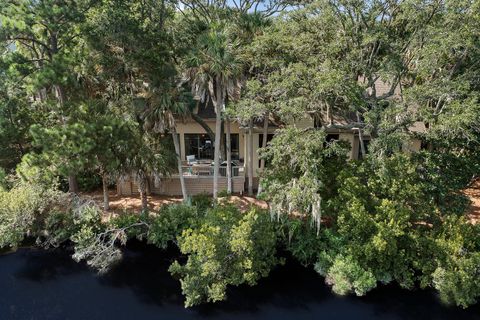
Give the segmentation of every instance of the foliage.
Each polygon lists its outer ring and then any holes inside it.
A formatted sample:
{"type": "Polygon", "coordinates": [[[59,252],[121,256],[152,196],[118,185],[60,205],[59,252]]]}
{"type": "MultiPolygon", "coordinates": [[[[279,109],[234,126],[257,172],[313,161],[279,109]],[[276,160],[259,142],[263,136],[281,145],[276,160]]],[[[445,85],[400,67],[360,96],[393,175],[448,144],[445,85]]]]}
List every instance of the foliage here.
{"type": "Polygon", "coordinates": [[[361,296],[376,286],[377,282],[387,283],[395,281],[402,287],[412,289],[417,282],[422,287],[435,287],[444,301],[465,307],[476,302],[480,288],[476,279],[479,269],[473,267],[479,252],[478,227],[466,222],[463,215],[467,206],[462,196],[457,191],[460,186],[464,186],[467,180],[460,177],[457,168],[443,168],[443,157],[422,153],[410,155],[399,153],[379,162],[374,158],[346,166],[337,177],[338,189],[331,202],[330,226],[322,228],[318,236],[308,222],[292,218],[283,219],[281,228],[286,247],[303,264],[312,264],[337,294],[345,294],[353,292],[361,296]]]}
{"type": "Polygon", "coordinates": [[[4,169],[2,168],[0,168],[0,190],[5,189],[7,184],[7,180],[6,182],[7,176],[4,169]]]}
{"type": "Polygon", "coordinates": [[[319,253],[325,250],[325,245],[327,242],[323,237],[324,233],[317,234],[315,226],[310,222],[294,217],[282,216],[276,225],[278,231],[279,239],[284,245],[286,250],[291,253],[294,258],[306,267],[314,264],[317,262],[319,253]]]}
{"type": "Polygon", "coordinates": [[[100,176],[94,172],[92,172],[88,170],[84,171],[81,175],[77,177],[79,188],[82,191],[87,192],[91,192],[99,189],[102,185],[102,180],[100,176]]]}
{"type": "Polygon", "coordinates": [[[169,270],[174,275],[180,278],[183,293],[186,297],[185,306],[191,306],[210,301],[211,302],[220,301],[226,299],[226,291],[228,284],[237,286],[243,283],[254,286],[260,278],[267,276],[272,267],[280,261],[275,257],[276,235],[267,213],[252,210],[243,216],[235,208],[222,206],[207,211],[206,215],[201,224],[194,228],[189,228],[184,230],[178,240],[181,253],[189,255],[186,264],[182,265],[177,261],[172,264],[169,270]]]}
{"type": "MultiPolygon", "coordinates": [[[[376,286],[376,279],[371,271],[363,269],[352,257],[344,257],[340,255],[336,257],[332,265],[329,269],[328,274],[325,282],[332,285],[332,289],[336,294],[344,295],[352,291],[355,291],[356,295],[361,296],[376,286]]],[[[317,271],[320,271],[322,267],[317,265],[317,271]]]]}
{"type": "Polygon", "coordinates": [[[115,241],[109,238],[110,234],[105,232],[105,226],[101,222],[101,210],[92,203],[86,203],[79,206],[74,214],[74,225],[78,225],[78,231],[70,237],[74,244],[74,250],[73,259],[77,261],[85,260],[89,266],[93,267],[101,272],[105,272],[115,263],[121,259],[121,251],[113,245],[115,241]]]}
{"type": "Polygon", "coordinates": [[[55,211],[60,205],[66,205],[65,200],[65,195],[51,188],[46,188],[42,185],[17,181],[11,190],[4,190],[0,189],[0,248],[7,247],[17,247],[28,233],[38,228],[38,223],[51,211],[55,211]]]}
{"type": "Polygon", "coordinates": [[[341,168],[346,165],[346,152],[345,143],[341,142],[326,143],[325,134],[322,130],[313,130],[303,131],[292,127],[278,132],[262,156],[268,160],[269,166],[265,171],[262,182],[267,199],[272,205],[272,210],[276,214],[297,212],[301,214],[310,214],[318,225],[323,211],[326,215],[330,214],[329,202],[336,193],[337,186],[336,179],[338,172],[337,168],[341,168]]]}
{"type": "Polygon", "coordinates": [[[43,247],[47,248],[54,247],[58,247],[71,239],[79,230],[81,226],[80,224],[76,223],[73,215],[71,211],[62,211],[53,211],[49,213],[45,220],[43,230],[43,234],[38,236],[37,243],[40,243],[43,247]]]}
{"type": "Polygon", "coordinates": [[[480,230],[480,226],[474,226],[465,222],[463,218],[449,217],[445,222],[435,239],[436,244],[440,250],[441,254],[438,259],[437,266],[432,275],[432,282],[434,287],[439,291],[441,299],[447,303],[451,304],[455,304],[465,308],[478,302],[480,298],[480,272],[479,268],[480,262],[480,241],[478,237],[480,230]]]}
{"type": "Polygon", "coordinates": [[[199,194],[198,194],[191,197],[191,202],[193,206],[197,207],[197,210],[202,213],[206,212],[207,210],[213,206],[213,201],[212,197],[209,194],[203,193],[199,194]]]}
{"type": "Polygon", "coordinates": [[[148,241],[161,248],[165,249],[170,242],[176,242],[177,237],[181,235],[183,230],[192,228],[199,224],[203,215],[203,211],[196,207],[183,204],[174,204],[176,205],[163,206],[152,220],[148,236],[148,241]]]}

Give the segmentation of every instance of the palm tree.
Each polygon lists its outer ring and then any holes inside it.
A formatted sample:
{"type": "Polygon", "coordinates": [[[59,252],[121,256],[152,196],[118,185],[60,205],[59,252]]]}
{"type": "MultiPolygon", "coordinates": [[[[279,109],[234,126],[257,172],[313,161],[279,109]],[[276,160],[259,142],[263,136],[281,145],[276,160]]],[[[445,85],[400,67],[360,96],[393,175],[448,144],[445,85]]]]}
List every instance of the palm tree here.
{"type": "Polygon", "coordinates": [[[128,175],[133,174],[134,178],[137,182],[142,204],[142,211],[146,212],[148,209],[147,191],[149,186],[148,174],[154,172],[160,174],[170,174],[175,165],[175,159],[168,144],[169,143],[165,138],[152,135],[144,130],[146,126],[143,118],[137,116],[136,121],[128,121],[130,133],[129,138],[130,140],[128,144],[130,147],[121,165],[120,172],[124,175],[128,175]]]}
{"type": "Polygon", "coordinates": [[[225,110],[225,106],[227,99],[238,99],[240,93],[242,72],[243,66],[238,57],[238,51],[239,43],[231,39],[224,24],[212,24],[208,30],[199,36],[196,46],[187,62],[187,68],[185,74],[185,78],[190,82],[195,99],[203,101],[210,98],[215,108],[216,118],[214,152],[214,176],[213,197],[217,199],[218,189],[218,182],[220,162],[220,150],[222,118],[222,114],[225,110]]]}
{"type": "Polygon", "coordinates": [[[185,181],[183,174],[180,147],[180,143],[178,135],[176,131],[176,124],[174,115],[186,115],[190,113],[187,97],[181,87],[178,87],[165,90],[151,90],[144,95],[146,99],[146,109],[144,113],[144,129],[151,130],[156,133],[163,134],[168,132],[172,135],[176,156],[178,173],[181,185],[183,200],[187,202],[188,196],[185,181]]]}

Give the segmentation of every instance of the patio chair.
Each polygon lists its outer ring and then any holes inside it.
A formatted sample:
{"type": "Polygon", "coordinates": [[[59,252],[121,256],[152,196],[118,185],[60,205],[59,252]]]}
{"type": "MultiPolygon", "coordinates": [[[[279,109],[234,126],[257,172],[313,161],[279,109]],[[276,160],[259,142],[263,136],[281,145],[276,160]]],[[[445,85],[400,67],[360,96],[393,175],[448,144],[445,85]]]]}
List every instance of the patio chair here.
{"type": "Polygon", "coordinates": [[[187,164],[190,165],[196,164],[197,162],[195,158],[195,155],[187,155],[186,160],[187,158],[187,164]]]}

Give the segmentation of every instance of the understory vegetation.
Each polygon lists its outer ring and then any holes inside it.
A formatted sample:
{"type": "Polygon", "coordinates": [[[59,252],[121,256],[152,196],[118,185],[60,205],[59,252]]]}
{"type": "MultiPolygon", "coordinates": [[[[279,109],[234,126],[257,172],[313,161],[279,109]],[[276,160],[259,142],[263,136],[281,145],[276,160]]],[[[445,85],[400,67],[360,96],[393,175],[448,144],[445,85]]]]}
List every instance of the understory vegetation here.
{"type": "MultiPolygon", "coordinates": [[[[174,244],[184,256],[170,266],[169,272],[180,281],[187,307],[226,299],[227,286],[255,285],[260,278],[266,277],[275,266],[283,263],[284,257],[278,252],[287,252],[306,267],[313,267],[336,294],[364,295],[378,285],[394,282],[406,289],[433,287],[438,291],[443,301],[465,307],[477,303],[480,296],[479,270],[480,256],[480,227],[465,220],[464,211],[469,202],[460,194],[455,192],[455,186],[425,173],[434,169],[444,173],[446,168],[425,166],[433,160],[428,153],[413,154],[386,158],[378,168],[370,161],[351,164],[324,183],[329,187],[320,204],[321,217],[319,224],[314,216],[300,213],[297,208],[290,206],[291,213],[286,214],[272,207],[270,212],[253,207],[245,213],[222,200],[215,202],[206,195],[194,197],[191,204],[179,204],[165,205],[157,212],[123,213],[106,220],[102,211],[94,202],[73,197],[68,194],[48,189],[43,186],[15,182],[10,189],[0,191],[2,229],[0,240],[1,246],[18,246],[26,236],[36,237],[38,245],[48,248],[68,245],[73,248],[73,259],[83,261],[101,273],[106,272],[122,258],[122,246],[134,237],[163,249],[174,244]]],[[[270,170],[265,180],[265,191],[277,184],[276,170],[270,170]]],[[[327,152],[322,164],[328,166],[331,161],[337,162],[335,153],[327,152]]],[[[451,173],[460,180],[461,173],[455,167],[451,173]]],[[[321,146],[318,151],[342,146],[321,146]]],[[[295,166],[291,165],[290,174],[295,175],[295,166]]],[[[307,183],[305,176],[296,184],[307,183]]],[[[281,172],[282,180],[286,172],[281,172]]]]}

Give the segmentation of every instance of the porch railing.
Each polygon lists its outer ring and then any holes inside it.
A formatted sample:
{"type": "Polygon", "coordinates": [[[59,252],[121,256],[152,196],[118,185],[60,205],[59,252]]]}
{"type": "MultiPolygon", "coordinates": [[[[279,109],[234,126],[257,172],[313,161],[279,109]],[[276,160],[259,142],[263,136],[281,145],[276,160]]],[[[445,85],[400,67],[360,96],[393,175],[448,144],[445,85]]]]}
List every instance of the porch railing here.
{"type": "MultiPolygon", "coordinates": [[[[182,167],[183,177],[214,177],[214,167],[210,165],[183,165],[182,167]]],[[[231,166],[232,173],[232,177],[243,177],[245,174],[245,170],[244,166],[231,166]]],[[[227,167],[222,165],[219,169],[219,175],[225,177],[227,176],[227,167]]],[[[178,174],[173,174],[173,176],[178,176],[178,174]]]]}

